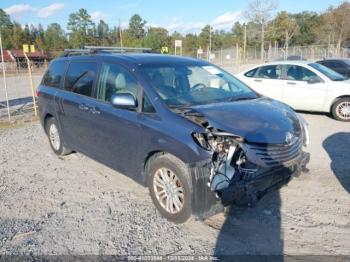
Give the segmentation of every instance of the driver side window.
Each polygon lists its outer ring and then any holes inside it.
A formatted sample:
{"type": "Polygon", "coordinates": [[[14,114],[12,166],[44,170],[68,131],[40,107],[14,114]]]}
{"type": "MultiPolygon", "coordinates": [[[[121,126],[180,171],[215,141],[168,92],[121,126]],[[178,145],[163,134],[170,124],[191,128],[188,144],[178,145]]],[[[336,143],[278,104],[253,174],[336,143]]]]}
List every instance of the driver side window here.
{"type": "Polygon", "coordinates": [[[136,100],[137,96],[137,82],[133,75],[123,67],[117,64],[106,64],[108,63],[102,65],[100,77],[98,85],[98,91],[97,98],[103,101],[110,102],[113,95],[117,93],[129,93],[133,95],[136,100]]]}
{"type": "Polygon", "coordinates": [[[300,66],[294,65],[287,65],[287,80],[302,81],[308,81],[312,78],[314,78],[318,76],[313,72],[306,68],[300,66]]]}

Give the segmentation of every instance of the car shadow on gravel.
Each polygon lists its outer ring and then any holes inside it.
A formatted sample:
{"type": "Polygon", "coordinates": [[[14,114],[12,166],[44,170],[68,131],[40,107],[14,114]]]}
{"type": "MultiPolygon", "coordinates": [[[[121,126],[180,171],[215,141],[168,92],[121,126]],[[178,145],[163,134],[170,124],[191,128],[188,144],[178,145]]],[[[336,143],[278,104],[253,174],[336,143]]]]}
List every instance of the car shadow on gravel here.
{"type": "Polygon", "coordinates": [[[281,216],[280,211],[281,203],[279,190],[268,194],[259,201],[255,207],[244,207],[246,208],[231,206],[226,214],[226,218],[218,236],[214,253],[218,257],[224,261],[254,261],[262,259],[265,261],[283,261],[283,252],[284,248],[283,233],[281,227],[281,216]]]}
{"type": "Polygon", "coordinates": [[[331,160],[331,168],[334,174],[340,183],[347,192],[350,193],[350,133],[346,132],[340,132],[332,135],[327,138],[323,143],[324,148],[328,154],[331,160]]]}

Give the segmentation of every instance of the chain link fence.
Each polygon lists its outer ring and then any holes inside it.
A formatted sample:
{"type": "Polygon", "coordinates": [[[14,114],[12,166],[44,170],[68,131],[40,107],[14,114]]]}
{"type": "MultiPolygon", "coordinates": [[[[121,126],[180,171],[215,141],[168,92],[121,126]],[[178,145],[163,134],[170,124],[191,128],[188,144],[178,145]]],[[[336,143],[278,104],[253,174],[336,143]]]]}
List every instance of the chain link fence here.
{"type": "MultiPolygon", "coordinates": [[[[24,59],[23,61],[9,62],[4,62],[5,74],[5,79],[2,73],[0,84],[0,122],[5,122],[9,121],[12,122],[26,114],[33,116],[35,112],[33,100],[34,99],[33,92],[39,84],[44,73],[48,65],[47,61],[32,61],[28,64],[24,59]]],[[[3,65],[0,61],[0,67],[2,72],[3,65]]]]}
{"type": "Polygon", "coordinates": [[[325,58],[346,58],[350,57],[350,51],[347,49],[340,49],[333,45],[322,45],[300,46],[294,46],[287,49],[283,48],[274,47],[270,45],[268,49],[264,51],[263,58],[262,60],[261,51],[259,47],[253,48],[247,48],[246,50],[241,46],[237,45],[234,47],[229,49],[217,50],[211,52],[207,51],[202,54],[197,56],[198,58],[206,60],[223,67],[228,68],[231,73],[238,73],[243,70],[252,66],[266,62],[282,60],[307,60],[314,61],[321,60],[325,58]]]}
{"type": "MultiPolygon", "coordinates": [[[[11,122],[26,115],[34,116],[34,108],[32,87],[35,89],[39,84],[44,73],[47,68],[48,64],[47,60],[37,61],[30,60],[29,69],[27,61],[25,59],[14,62],[4,62],[6,76],[5,81],[1,78],[0,85],[0,122],[5,122],[9,121],[8,114],[8,108],[10,114],[11,122]]],[[[241,47],[237,45],[229,49],[206,52],[196,57],[207,60],[224,68],[231,73],[238,73],[255,65],[262,63],[260,48],[249,48],[245,50],[241,47]]],[[[337,49],[334,45],[320,46],[297,46],[286,49],[274,47],[270,46],[264,53],[263,62],[289,59],[316,60],[333,57],[342,58],[350,57],[349,50],[343,49],[337,49]]],[[[2,65],[0,61],[0,69],[2,65]]]]}

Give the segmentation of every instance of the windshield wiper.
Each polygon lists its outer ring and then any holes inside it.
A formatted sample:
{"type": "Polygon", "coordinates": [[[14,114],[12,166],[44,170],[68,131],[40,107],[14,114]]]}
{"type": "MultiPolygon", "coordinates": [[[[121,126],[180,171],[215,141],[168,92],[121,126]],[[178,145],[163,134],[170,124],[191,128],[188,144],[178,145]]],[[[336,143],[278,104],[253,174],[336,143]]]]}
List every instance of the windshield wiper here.
{"type": "Polygon", "coordinates": [[[231,102],[239,101],[248,100],[252,100],[258,98],[256,97],[232,97],[228,100],[231,102]]]}

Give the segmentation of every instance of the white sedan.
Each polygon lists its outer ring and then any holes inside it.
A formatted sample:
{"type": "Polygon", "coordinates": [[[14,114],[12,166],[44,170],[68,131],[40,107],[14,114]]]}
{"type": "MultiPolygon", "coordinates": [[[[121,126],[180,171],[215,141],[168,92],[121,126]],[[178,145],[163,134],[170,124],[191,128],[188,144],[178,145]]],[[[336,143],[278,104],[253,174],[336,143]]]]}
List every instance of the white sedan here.
{"type": "Polygon", "coordinates": [[[319,64],[305,61],[283,61],[264,64],[253,68],[236,75],[239,79],[256,91],[261,94],[283,102],[289,105],[296,110],[323,112],[331,113],[335,119],[343,121],[350,121],[350,80],[346,80],[346,78],[332,70],[319,64]]]}

